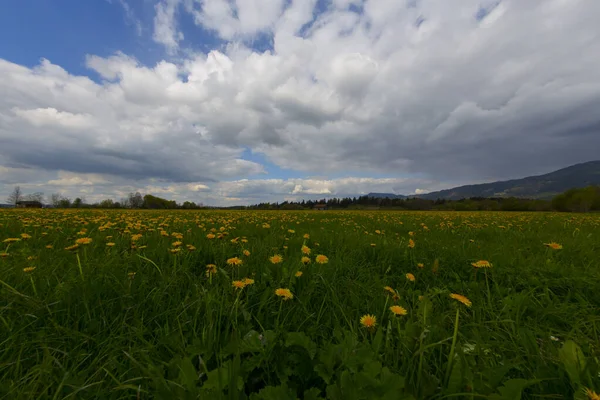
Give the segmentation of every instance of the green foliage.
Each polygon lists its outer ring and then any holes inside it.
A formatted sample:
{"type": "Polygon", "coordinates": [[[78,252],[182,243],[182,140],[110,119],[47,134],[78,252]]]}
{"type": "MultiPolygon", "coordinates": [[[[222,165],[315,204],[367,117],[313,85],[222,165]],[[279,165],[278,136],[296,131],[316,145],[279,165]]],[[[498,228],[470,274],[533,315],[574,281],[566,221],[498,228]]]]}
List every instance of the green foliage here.
{"type": "Polygon", "coordinates": [[[0,398],[13,399],[314,399],[401,399],[484,398],[500,400],[551,398],[584,398],[584,388],[600,388],[599,338],[600,271],[597,267],[599,216],[594,214],[531,213],[379,212],[314,212],[132,211],[85,210],[9,210],[0,214],[0,398]],[[377,325],[371,329],[359,325],[361,315],[376,315],[377,325]],[[295,297],[285,302],[275,295],[276,288],[289,288],[295,297]],[[311,264],[303,265],[300,260],[304,243],[311,249],[311,264]],[[465,295],[473,304],[469,307],[449,297],[450,293],[465,295]],[[493,267],[475,270],[471,263],[489,259],[493,267]],[[232,288],[232,280],[254,279],[242,289],[232,288]],[[408,315],[392,315],[390,305],[404,306],[408,315]],[[94,241],[67,251],[82,236],[94,241]],[[315,263],[317,253],[328,256],[327,264],[315,263]],[[268,261],[275,253],[284,257],[280,265],[268,261]],[[233,256],[244,260],[239,266],[226,265],[233,256]],[[543,245],[552,241],[563,245],[559,251],[543,245]],[[207,275],[207,264],[216,264],[216,271],[207,275]],[[408,238],[414,239],[415,248],[408,248],[408,238]],[[405,277],[414,274],[414,283],[405,277]]]}

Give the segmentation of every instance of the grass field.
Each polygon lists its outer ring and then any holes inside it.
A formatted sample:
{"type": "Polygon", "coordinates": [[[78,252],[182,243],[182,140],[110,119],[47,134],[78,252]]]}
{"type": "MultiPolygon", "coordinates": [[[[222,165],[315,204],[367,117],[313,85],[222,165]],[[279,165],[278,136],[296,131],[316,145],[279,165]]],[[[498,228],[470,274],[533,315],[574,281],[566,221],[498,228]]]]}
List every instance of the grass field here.
{"type": "Polygon", "coordinates": [[[387,399],[597,399],[593,391],[600,392],[600,215],[533,213],[347,212],[105,211],[9,210],[0,213],[0,399],[152,399],[387,399]]]}

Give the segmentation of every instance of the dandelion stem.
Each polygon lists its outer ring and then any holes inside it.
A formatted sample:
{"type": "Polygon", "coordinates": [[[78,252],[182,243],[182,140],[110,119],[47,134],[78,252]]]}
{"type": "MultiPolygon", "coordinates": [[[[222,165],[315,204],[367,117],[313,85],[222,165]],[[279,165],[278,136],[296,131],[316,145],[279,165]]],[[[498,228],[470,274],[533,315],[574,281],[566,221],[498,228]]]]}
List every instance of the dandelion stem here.
{"type": "Polygon", "coordinates": [[[76,256],[79,269],[80,275],[82,280],[84,280],[83,272],[81,263],[80,258],[78,253],[76,253],[76,256]]]}
{"type": "Polygon", "coordinates": [[[30,277],[31,284],[35,295],[37,296],[38,295],[34,281],[32,276],[30,274],[29,278],[30,277]]]}
{"type": "Polygon", "coordinates": [[[457,338],[459,318],[459,313],[460,309],[458,308],[457,308],[454,327],[453,337],[450,352],[444,379],[444,385],[446,386],[448,383],[449,375],[450,375],[453,362],[454,358],[455,348],[457,338]]]}
{"type": "Polygon", "coordinates": [[[420,387],[421,378],[423,361],[423,352],[424,354],[423,343],[424,335],[426,327],[427,305],[428,304],[424,304],[423,321],[423,330],[420,336],[419,351],[419,362],[417,380],[417,387],[420,387]]]}
{"type": "Polygon", "coordinates": [[[486,283],[488,299],[488,303],[491,311],[492,304],[491,303],[491,293],[490,291],[488,278],[487,274],[487,270],[484,271],[485,275],[486,283]]]}

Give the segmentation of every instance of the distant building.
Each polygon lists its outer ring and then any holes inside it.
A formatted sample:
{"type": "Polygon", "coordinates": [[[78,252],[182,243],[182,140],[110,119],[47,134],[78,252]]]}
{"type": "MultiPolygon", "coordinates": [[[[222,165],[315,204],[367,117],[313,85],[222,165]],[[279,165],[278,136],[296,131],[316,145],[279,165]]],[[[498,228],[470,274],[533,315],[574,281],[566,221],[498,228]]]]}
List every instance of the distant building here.
{"type": "Polygon", "coordinates": [[[42,208],[42,203],[38,201],[17,201],[16,203],[16,207],[19,208],[42,208]]]}
{"type": "Polygon", "coordinates": [[[324,211],[322,210],[327,210],[327,205],[325,204],[317,204],[315,205],[314,205],[313,209],[315,210],[324,211]]]}
{"type": "Polygon", "coordinates": [[[10,204],[0,204],[0,208],[14,208],[15,206],[16,205],[10,204]]]}

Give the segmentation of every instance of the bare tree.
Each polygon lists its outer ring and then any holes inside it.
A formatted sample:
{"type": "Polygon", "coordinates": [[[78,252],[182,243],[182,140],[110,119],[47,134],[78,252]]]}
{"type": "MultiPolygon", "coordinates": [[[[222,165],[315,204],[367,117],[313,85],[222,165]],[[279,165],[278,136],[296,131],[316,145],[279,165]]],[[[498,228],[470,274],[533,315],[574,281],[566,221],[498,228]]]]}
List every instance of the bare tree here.
{"type": "Polygon", "coordinates": [[[131,208],[141,208],[143,205],[144,201],[142,195],[138,192],[134,193],[129,193],[128,200],[129,200],[129,204],[131,208]]]}
{"type": "Polygon", "coordinates": [[[59,193],[52,193],[50,197],[50,203],[55,207],[59,207],[61,200],[64,197],[59,193]]]}
{"type": "Polygon", "coordinates": [[[41,192],[36,192],[32,194],[25,195],[24,198],[27,201],[35,201],[41,203],[43,203],[44,198],[44,194],[41,192]]]}
{"type": "Polygon", "coordinates": [[[16,186],[11,194],[8,196],[7,201],[10,204],[16,205],[17,202],[23,200],[23,194],[20,188],[20,186],[16,186]]]}

